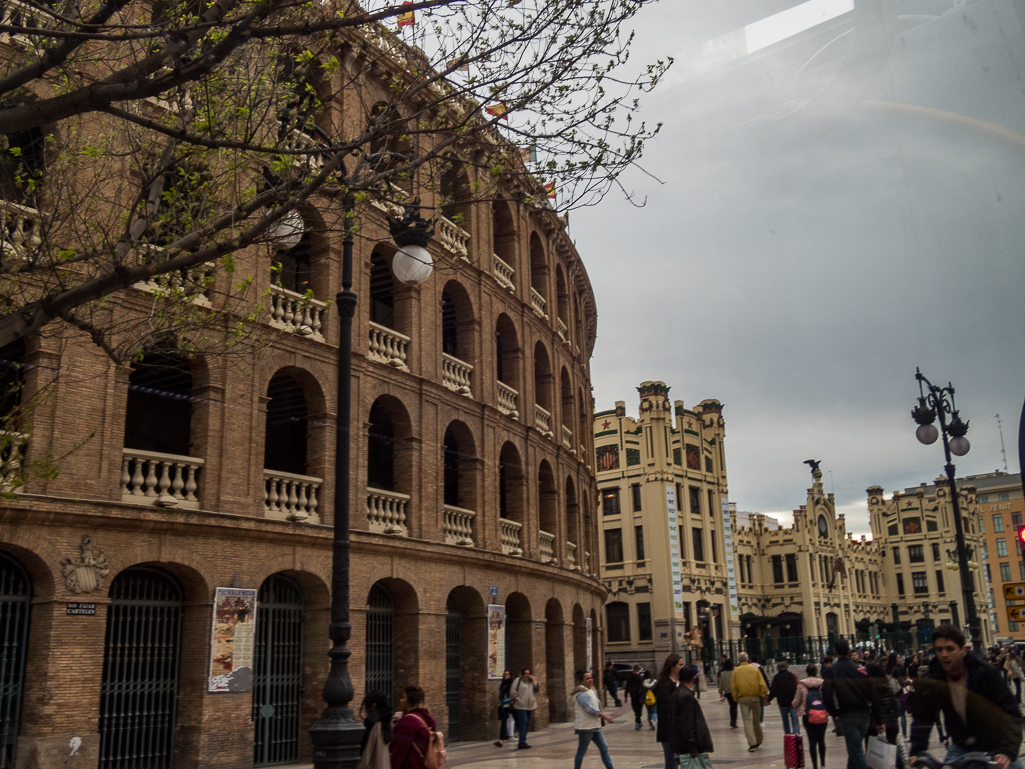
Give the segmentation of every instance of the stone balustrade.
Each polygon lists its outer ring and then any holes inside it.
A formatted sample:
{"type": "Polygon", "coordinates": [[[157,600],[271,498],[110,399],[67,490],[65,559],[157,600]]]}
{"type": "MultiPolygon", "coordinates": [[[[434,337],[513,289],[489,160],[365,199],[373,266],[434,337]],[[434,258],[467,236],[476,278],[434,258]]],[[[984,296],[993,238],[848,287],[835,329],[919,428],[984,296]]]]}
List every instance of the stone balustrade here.
{"type": "Polygon", "coordinates": [[[38,210],[9,201],[0,199],[0,256],[25,259],[42,244],[42,232],[45,216],[38,210]]]}
{"type": "Polygon", "coordinates": [[[409,197],[408,193],[392,183],[388,183],[388,190],[380,195],[373,195],[370,200],[370,205],[376,208],[389,216],[400,218],[404,215],[405,210],[402,204],[409,197]]]}
{"type": "MultiPolygon", "coordinates": [[[[132,288],[170,297],[191,297],[194,304],[211,307],[211,288],[214,278],[215,264],[201,264],[193,267],[156,275],[145,281],[135,283],[132,288]]],[[[164,249],[154,244],[140,244],[136,250],[145,257],[147,262],[161,262],[166,258],[164,249]]]]}
{"type": "Polygon", "coordinates": [[[451,253],[462,259],[468,260],[468,243],[471,235],[453,222],[442,215],[438,214],[436,218],[437,224],[435,239],[440,245],[451,253]]]}
{"type": "Polygon", "coordinates": [[[504,414],[517,420],[519,416],[517,404],[518,394],[516,390],[502,382],[498,380],[497,384],[498,394],[498,408],[504,414]]]}
{"type": "Polygon", "coordinates": [[[542,563],[556,563],[554,549],[555,535],[539,529],[539,546],[540,558],[542,563]]]}
{"type": "Polygon", "coordinates": [[[316,512],[319,503],[317,496],[324,479],[272,470],[265,468],[263,472],[264,484],[264,517],[319,523],[319,517],[316,512]]]}
{"type": "Polygon", "coordinates": [[[373,488],[367,488],[367,516],[370,531],[396,536],[408,536],[408,531],[406,526],[407,514],[407,509],[410,499],[409,495],[396,492],[373,488]]]}
{"type": "Polygon", "coordinates": [[[560,340],[565,343],[569,345],[568,332],[568,328],[565,322],[561,318],[557,318],[557,330],[560,340]]]}
{"type": "Polygon", "coordinates": [[[476,512],[449,505],[443,505],[443,530],[446,544],[452,544],[471,548],[474,544],[472,526],[476,512]]]}
{"type": "Polygon", "coordinates": [[[473,366],[443,352],[442,357],[442,382],[445,387],[463,395],[471,396],[471,374],[473,370],[473,366]]]}
{"type": "Polygon", "coordinates": [[[576,451],[573,445],[573,434],[569,427],[568,429],[564,424],[561,429],[562,437],[562,443],[563,447],[575,455],[576,451]]]}
{"type": "Polygon", "coordinates": [[[494,269],[494,275],[498,283],[504,288],[512,292],[515,291],[514,277],[515,273],[514,269],[504,261],[497,255],[493,255],[494,269]]]}
{"type": "Polygon", "coordinates": [[[321,341],[325,340],[321,332],[326,305],[314,299],[308,299],[301,294],[272,284],[270,288],[270,326],[321,341]]]}
{"type": "MultiPolygon", "coordinates": [[[[0,25],[4,26],[33,28],[43,30],[58,27],[59,23],[49,14],[37,7],[17,0],[1,0],[0,5],[0,25]]],[[[4,42],[23,46],[30,45],[32,33],[22,34],[15,34],[4,32],[0,34],[0,42],[4,42]]]]}
{"type": "Polygon", "coordinates": [[[410,338],[382,325],[369,321],[369,345],[368,358],[381,362],[403,371],[408,371],[407,360],[407,352],[410,338]]]}
{"type": "Polygon", "coordinates": [[[567,541],[566,545],[567,551],[566,558],[567,564],[570,569],[577,570],[575,553],[577,547],[575,543],[567,541]]]}
{"type": "Polygon", "coordinates": [[[521,535],[522,523],[503,518],[500,521],[500,536],[502,551],[504,554],[516,557],[522,556],[523,552],[521,545],[521,535]]]}
{"type": "Polygon", "coordinates": [[[16,491],[21,485],[21,468],[25,450],[30,435],[7,431],[0,431],[0,493],[10,493],[16,491]]]}
{"type": "Polygon", "coordinates": [[[551,414],[538,404],[535,404],[535,413],[534,426],[538,431],[547,436],[552,436],[552,432],[550,426],[551,414]]]}
{"type": "Polygon", "coordinates": [[[284,150],[300,151],[300,154],[290,154],[285,157],[296,167],[307,169],[312,173],[316,173],[324,167],[325,157],[321,152],[323,146],[318,139],[297,128],[291,130],[282,140],[281,145],[284,150]]]}
{"type": "Polygon", "coordinates": [[[177,506],[186,509],[199,509],[199,501],[196,495],[199,472],[205,463],[204,459],[125,448],[123,453],[121,483],[122,501],[127,503],[165,507],[177,506]]]}
{"type": "Polygon", "coordinates": [[[538,316],[547,321],[548,317],[546,311],[546,300],[531,286],[530,293],[530,303],[533,310],[538,316]]]}

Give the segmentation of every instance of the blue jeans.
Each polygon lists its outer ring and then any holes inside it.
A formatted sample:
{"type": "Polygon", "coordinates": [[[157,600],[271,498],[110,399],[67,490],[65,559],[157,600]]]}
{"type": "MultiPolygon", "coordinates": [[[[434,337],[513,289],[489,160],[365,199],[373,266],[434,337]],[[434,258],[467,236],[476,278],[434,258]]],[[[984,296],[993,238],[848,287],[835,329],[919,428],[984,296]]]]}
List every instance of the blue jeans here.
{"type": "Polygon", "coordinates": [[[527,734],[532,711],[528,710],[513,709],[513,713],[517,724],[518,732],[518,741],[521,746],[527,744],[527,734]]]}
{"type": "MultiPolygon", "coordinates": [[[[963,756],[970,751],[960,746],[955,743],[951,742],[944,759],[944,763],[949,763],[963,756]]],[[[1022,769],[1021,761],[1015,756],[1010,756],[1015,759],[1009,766],[1009,769],[1022,769]]],[[[991,758],[995,754],[989,753],[991,758]]]]}
{"type": "Polygon", "coordinates": [[[606,769],[613,769],[613,765],[609,753],[607,744],[601,728],[590,730],[580,730],[576,731],[578,738],[578,748],[575,756],[574,769],[581,769],[583,759],[592,741],[598,746],[600,753],[602,762],[606,769]]]}
{"type": "Polygon", "coordinates": [[[864,743],[870,727],[870,715],[866,712],[847,712],[838,716],[845,741],[848,754],[847,769],[869,769],[867,758],[864,751],[864,743]]]}
{"type": "Polygon", "coordinates": [[[678,757],[673,753],[670,741],[666,741],[661,743],[663,750],[665,764],[664,765],[664,769],[678,769],[679,766],[678,757]]]}
{"type": "Polygon", "coordinates": [[[801,734],[799,723],[796,713],[796,708],[781,705],[779,708],[781,715],[785,734],[801,734]]]}

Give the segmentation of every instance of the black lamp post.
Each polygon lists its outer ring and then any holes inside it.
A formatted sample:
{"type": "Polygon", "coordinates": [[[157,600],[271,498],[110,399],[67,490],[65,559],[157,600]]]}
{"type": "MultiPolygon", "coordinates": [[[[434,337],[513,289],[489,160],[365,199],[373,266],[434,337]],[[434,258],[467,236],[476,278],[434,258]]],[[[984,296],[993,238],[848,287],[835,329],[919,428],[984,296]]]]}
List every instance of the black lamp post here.
{"type": "Polygon", "coordinates": [[[971,448],[966,436],[969,422],[961,420],[954,401],[954,389],[950,383],[944,387],[936,387],[916,368],[916,378],[920,387],[919,403],[912,411],[912,416],[919,426],[915,434],[921,443],[931,445],[938,437],[942,437],[946,461],[945,470],[949,484],[955,527],[956,546],[966,620],[973,649],[977,654],[981,654],[981,627],[975,604],[975,591],[973,577],[969,567],[970,554],[965,541],[965,535],[955,478],[955,468],[950,455],[965,456],[971,448]],[[939,431],[933,424],[938,417],[940,426],[939,431]]]}
{"type": "MultiPolygon", "coordinates": [[[[334,509],[330,637],[332,646],[329,652],[330,670],[324,686],[323,698],[327,704],[319,721],[312,726],[310,732],[314,748],[314,768],[319,769],[355,769],[359,762],[359,746],[364,729],[351,707],[354,691],[348,667],[351,651],[346,645],[352,634],[349,616],[351,428],[352,325],[358,298],[351,289],[353,280],[353,236],[351,224],[355,203],[350,193],[344,200],[344,229],[342,263],[342,289],[336,296],[340,325],[338,352],[338,371],[334,509]]],[[[419,199],[416,199],[401,219],[388,218],[391,235],[400,248],[393,257],[392,270],[398,280],[408,285],[419,285],[431,276],[433,261],[426,248],[434,232],[434,226],[419,216],[419,199]]]]}

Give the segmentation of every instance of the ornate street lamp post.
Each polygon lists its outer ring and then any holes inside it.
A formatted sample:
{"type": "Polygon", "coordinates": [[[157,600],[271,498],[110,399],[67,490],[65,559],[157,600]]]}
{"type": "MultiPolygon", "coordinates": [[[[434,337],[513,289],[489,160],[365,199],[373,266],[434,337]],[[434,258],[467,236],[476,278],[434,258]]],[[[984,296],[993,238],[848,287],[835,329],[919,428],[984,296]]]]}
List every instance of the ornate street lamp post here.
{"type": "Polygon", "coordinates": [[[965,534],[951,454],[964,457],[970,449],[970,444],[966,436],[969,422],[961,420],[954,401],[954,389],[950,383],[944,387],[936,387],[916,368],[916,378],[920,387],[919,403],[912,411],[912,416],[918,425],[916,436],[921,443],[931,445],[941,436],[946,460],[945,471],[948,480],[954,519],[958,567],[960,575],[965,616],[973,649],[976,654],[981,654],[981,627],[975,604],[974,576],[969,564],[970,553],[965,541],[965,534]],[[938,431],[934,423],[938,416],[940,427],[938,431]]]}
{"type": "MultiPolygon", "coordinates": [[[[338,369],[333,548],[332,566],[330,640],[330,670],[324,686],[323,698],[327,704],[319,721],[311,727],[315,769],[355,769],[359,762],[359,746],[364,728],[351,708],[354,691],[348,667],[351,650],[346,646],[352,632],[349,615],[351,427],[352,325],[358,298],[352,290],[353,276],[353,234],[351,229],[354,201],[350,194],[343,202],[345,215],[342,261],[342,289],[336,296],[340,322],[338,353],[338,369]]],[[[393,257],[392,270],[397,280],[408,285],[419,285],[430,277],[433,267],[431,256],[426,248],[434,232],[433,226],[419,216],[419,199],[416,199],[400,220],[389,218],[390,233],[399,249],[393,257]]]]}

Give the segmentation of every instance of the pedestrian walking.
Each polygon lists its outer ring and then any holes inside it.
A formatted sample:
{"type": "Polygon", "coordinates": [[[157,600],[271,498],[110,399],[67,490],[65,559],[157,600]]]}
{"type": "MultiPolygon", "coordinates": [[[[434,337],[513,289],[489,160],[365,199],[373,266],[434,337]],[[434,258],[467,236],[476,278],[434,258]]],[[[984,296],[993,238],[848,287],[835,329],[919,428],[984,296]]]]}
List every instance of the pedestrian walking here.
{"type": "Polygon", "coordinates": [[[498,712],[500,724],[500,737],[494,744],[498,747],[502,747],[505,740],[511,739],[513,735],[508,733],[509,717],[513,714],[511,695],[511,688],[513,681],[510,670],[505,670],[499,685],[499,692],[498,696],[499,700],[498,712]]]}
{"type": "Polygon", "coordinates": [[[650,671],[646,669],[644,672],[644,678],[643,685],[645,692],[645,703],[647,720],[650,730],[655,730],[655,723],[657,719],[657,708],[654,690],[656,683],[656,679],[651,677],[650,671]]]}
{"type": "Polygon", "coordinates": [[[1012,682],[1015,688],[1015,699],[1021,704],[1021,692],[1023,676],[1023,671],[1019,654],[1012,650],[1007,654],[1004,665],[1008,679],[1012,682]]]}
{"type": "Polygon", "coordinates": [[[812,762],[812,769],[825,769],[825,736],[828,726],[829,720],[822,691],[823,679],[818,676],[818,669],[816,665],[810,664],[805,668],[806,678],[799,681],[794,701],[794,707],[805,728],[812,762]]]}
{"type": "Polygon", "coordinates": [[[360,745],[361,767],[365,769],[388,769],[390,765],[389,745],[392,735],[393,710],[385,693],[380,691],[372,691],[365,696],[360,708],[360,714],[364,727],[360,745]]]}
{"type": "Polygon", "coordinates": [[[611,661],[607,661],[605,667],[603,675],[603,683],[605,687],[606,695],[605,701],[607,705],[607,695],[611,694],[616,707],[621,707],[622,703],[619,697],[618,691],[619,687],[617,673],[611,661]]]}
{"type": "Polygon", "coordinates": [[[671,697],[679,685],[680,673],[685,664],[681,656],[675,653],[671,653],[667,657],[660,672],[653,690],[655,694],[657,718],[656,723],[656,741],[662,745],[664,757],[664,769],[678,769],[676,755],[673,751],[670,739],[671,728],[670,717],[671,697]]]}
{"type": "Polygon", "coordinates": [[[391,762],[391,769],[425,769],[424,758],[428,749],[431,735],[436,729],[436,724],[426,706],[424,690],[418,686],[409,686],[404,689],[398,702],[398,708],[402,715],[395,725],[389,746],[391,762]]]}
{"type": "Polygon", "coordinates": [[[681,757],[680,765],[682,769],[688,765],[687,758],[699,759],[698,766],[712,767],[708,754],[714,752],[713,741],[701,707],[695,693],[696,679],[690,667],[685,667],[679,674],[679,685],[671,697],[671,745],[674,753],[681,757]]]}
{"type": "Polygon", "coordinates": [[[894,651],[888,656],[884,670],[889,687],[896,697],[901,731],[903,737],[907,738],[907,727],[905,702],[905,688],[908,682],[899,663],[899,655],[894,651]]]}
{"type": "Polygon", "coordinates": [[[520,676],[516,678],[510,688],[511,703],[518,730],[518,749],[527,749],[532,748],[527,742],[527,734],[532,714],[536,707],[536,695],[539,691],[540,687],[529,668],[524,668],[520,676]]]}
{"type": "Polygon", "coordinates": [[[738,657],[738,665],[733,672],[731,687],[733,698],[737,701],[744,724],[745,734],[751,753],[761,745],[763,738],[760,717],[760,708],[768,694],[768,688],[763,674],[757,669],[751,666],[747,653],[741,653],[738,657]]]}
{"type": "Polygon", "coordinates": [[[823,694],[830,713],[837,716],[841,726],[848,754],[847,769],[869,769],[863,745],[874,720],[878,723],[878,701],[875,690],[866,673],[850,658],[850,647],[847,639],[841,638],[833,646],[838,659],[824,674],[823,694]]]}
{"type": "MultiPolygon", "coordinates": [[[[769,684],[767,676],[764,670],[760,664],[757,656],[751,653],[749,660],[751,666],[759,671],[767,687],[769,684]]],[[[764,730],[764,708],[766,703],[764,697],[759,704],[759,719],[760,725],[764,730]]]]}
{"type": "Polygon", "coordinates": [[[634,713],[635,723],[635,730],[640,730],[643,728],[642,721],[642,714],[644,707],[644,702],[645,694],[643,686],[643,678],[641,664],[635,664],[632,670],[627,676],[625,688],[625,693],[629,700],[634,713]]]}
{"type": "Polygon", "coordinates": [[[592,741],[598,746],[602,762],[606,769],[613,769],[613,765],[602,729],[604,723],[613,723],[613,717],[601,712],[597,693],[594,688],[593,675],[590,671],[578,670],[575,675],[576,685],[573,698],[575,707],[574,730],[578,737],[578,746],[574,762],[574,769],[581,769],[583,759],[592,741]]]}
{"type": "Polygon", "coordinates": [[[888,743],[896,745],[900,719],[899,700],[896,692],[892,689],[884,668],[873,660],[872,655],[867,655],[865,667],[866,673],[875,689],[878,703],[878,709],[876,719],[873,724],[877,729],[870,729],[870,734],[874,731],[879,731],[880,725],[885,731],[886,739],[888,743]]]}
{"type": "Polygon", "coordinates": [[[726,658],[722,663],[721,671],[719,676],[718,687],[721,698],[726,700],[729,706],[730,720],[730,728],[738,728],[737,722],[738,712],[737,702],[733,697],[731,688],[731,684],[734,667],[732,659],[726,658]]]}
{"type": "Polygon", "coordinates": [[[798,684],[798,680],[795,674],[789,670],[789,663],[786,659],[779,661],[777,674],[775,675],[769,688],[768,702],[776,699],[782,719],[785,734],[801,734],[795,706],[793,706],[798,684]]]}

